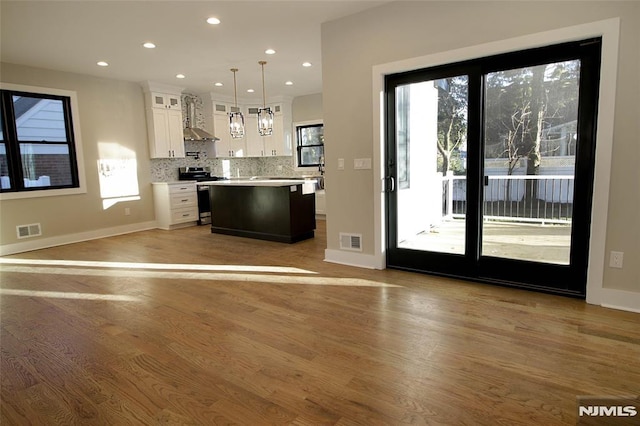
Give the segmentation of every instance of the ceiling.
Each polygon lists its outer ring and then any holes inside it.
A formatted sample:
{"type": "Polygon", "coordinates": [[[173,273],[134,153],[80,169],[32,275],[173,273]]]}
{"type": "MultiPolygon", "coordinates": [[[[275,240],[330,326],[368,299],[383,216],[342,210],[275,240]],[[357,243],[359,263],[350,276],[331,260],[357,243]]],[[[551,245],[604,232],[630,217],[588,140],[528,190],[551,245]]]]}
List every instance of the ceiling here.
{"type": "Polygon", "coordinates": [[[265,60],[265,82],[267,97],[279,95],[293,97],[322,92],[320,23],[364,10],[386,2],[361,0],[343,1],[200,1],[13,1],[1,0],[0,5],[0,58],[3,62],[136,82],[148,80],[184,88],[186,92],[199,94],[210,93],[233,97],[233,74],[229,69],[237,68],[238,97],[247,100],[262,100],[262,81],[259,60],[265,60]],[[205,20],[215,16],[222,22],[218,25],[209,25],[205,20]],[[142,44],[149,41],[157,45],[156,49],[145,49],[142,44]],[[272,56],[263,53],[269,48],[277,51],[272,56]],[[108,67],[97,66],[98,61],[108,61],[108,67]],[[312,67],[303,67],[302,62],[310,62],[312,67]],[[175,78],[177,74],[185,75],[184,79],[175,78]],[[222,87],[213,86],[215,82],[223,83],[222,87]],[[247,93],[247,89],[254,89],[256,93],[247,93]]]}

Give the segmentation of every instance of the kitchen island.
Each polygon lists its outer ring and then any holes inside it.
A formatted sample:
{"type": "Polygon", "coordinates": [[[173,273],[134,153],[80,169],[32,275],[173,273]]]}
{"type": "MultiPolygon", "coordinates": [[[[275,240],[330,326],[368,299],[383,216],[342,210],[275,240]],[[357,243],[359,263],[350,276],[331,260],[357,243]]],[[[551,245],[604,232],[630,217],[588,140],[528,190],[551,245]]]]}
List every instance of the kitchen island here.
{"type": "Polygon", "coordinates": [[[211,209],[211,232],[216,233],[281,242],[292,243],[314,237],[315,225],[315,181],[298,179],[238,179],[206,182],[198,182],[198,185],[208,185],[211,209]]]}

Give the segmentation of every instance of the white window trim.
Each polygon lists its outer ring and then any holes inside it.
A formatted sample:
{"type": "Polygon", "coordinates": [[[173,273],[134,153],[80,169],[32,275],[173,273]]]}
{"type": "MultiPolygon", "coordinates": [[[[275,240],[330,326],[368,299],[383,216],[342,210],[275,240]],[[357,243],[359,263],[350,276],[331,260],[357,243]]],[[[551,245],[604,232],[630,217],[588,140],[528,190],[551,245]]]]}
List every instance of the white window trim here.
{"type": "Polygon", "coordinates": [[[297,146],[297,127],[301,126],[320,125],[324,125],[323,119],[319,119],[315,120],[311,120],[296,122],[292,124],[292,133],[294,138],[293,155],[294,169],[299,172],[311,171],[312,170],[318,174],[320,173],[317,167],[300,167],[298,163],[297,146]]]}
{"type": "Polygon", "coordinates": [[[62,96],[69,97],[70,101],[71,114],[74,137],[74,144],[78,177],[79,187],[58,189],[0,193],[0,201],[5,200],[22,199],[82,194],[87,193],[84,163],[84,158],[82,148],[82,140],[80,130],[80,118],[76,91],[33,86],[20,85],[0,82],[0,89],[18,91],[41,94],[62,96]]]}
{"type": "Polygon", "coordinates": [[[620,32],[620,17],[604,20],[468,47],[400,61],[372,66],[374,186],[374,262],[376,268],[386,269],[385,212],[385,199],[383,191],[384,163],[384,79],[386,75],[505,53],[601,36],[602,40],[601,70],[599,91],[594,184],[586,293],[587,303],[634,311],[640,306],[640,295],[632,292],[603,288],[603,279],[606,259],[605,249],[615,110],[615,100],[617,85],[618,51],[620,32]]]}

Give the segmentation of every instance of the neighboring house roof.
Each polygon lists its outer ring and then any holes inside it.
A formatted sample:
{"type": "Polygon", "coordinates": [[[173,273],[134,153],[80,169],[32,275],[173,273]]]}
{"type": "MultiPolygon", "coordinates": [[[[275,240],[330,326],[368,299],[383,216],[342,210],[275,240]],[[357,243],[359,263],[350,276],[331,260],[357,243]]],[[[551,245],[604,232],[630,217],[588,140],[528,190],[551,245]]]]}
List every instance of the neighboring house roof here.
{"type": "Polygon", "coordinates": [[[26,96],[14,98],[14,104],[15,118],[17,130],[18,140],[26,142],[67,142],[66,127],[62,102],[61,100],[26,96]]]}
{"type": "Polygon", "coordinates": [[[14,104],[14,112],[16,119],[20,118],[23,114],[27,112],[38,103],[41,99],[38,98],[26,97],[23,96],[18,99],[14,101],[13,106],[14,104]]]}

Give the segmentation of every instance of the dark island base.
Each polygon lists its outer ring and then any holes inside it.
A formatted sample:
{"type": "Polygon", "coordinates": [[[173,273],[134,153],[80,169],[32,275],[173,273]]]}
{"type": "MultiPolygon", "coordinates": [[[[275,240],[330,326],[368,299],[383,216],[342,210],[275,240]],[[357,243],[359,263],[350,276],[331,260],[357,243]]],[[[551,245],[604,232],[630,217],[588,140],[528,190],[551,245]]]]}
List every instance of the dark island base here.
{"type": "Polygon", "coordinates": [[[209,186],[212,213],[211,226],[211,232],[215,233],[273,241],[288,243],[293,243],[314,237],[315,224],[315,193],[303,194],[303,184],[279,186],[247,186],[231,185],[209,186]]]}
{"type": "Polygon", "coordinates": [[[258,232],[238,230],[236,229],[230,229],[211,226],[211,232],[213,233],[229,235],[249,238],[265,240],[286,243],[293,243],[307,239],[314,238],[314,231],[307,232],[302,234],[288,236],[258,232]]]}

